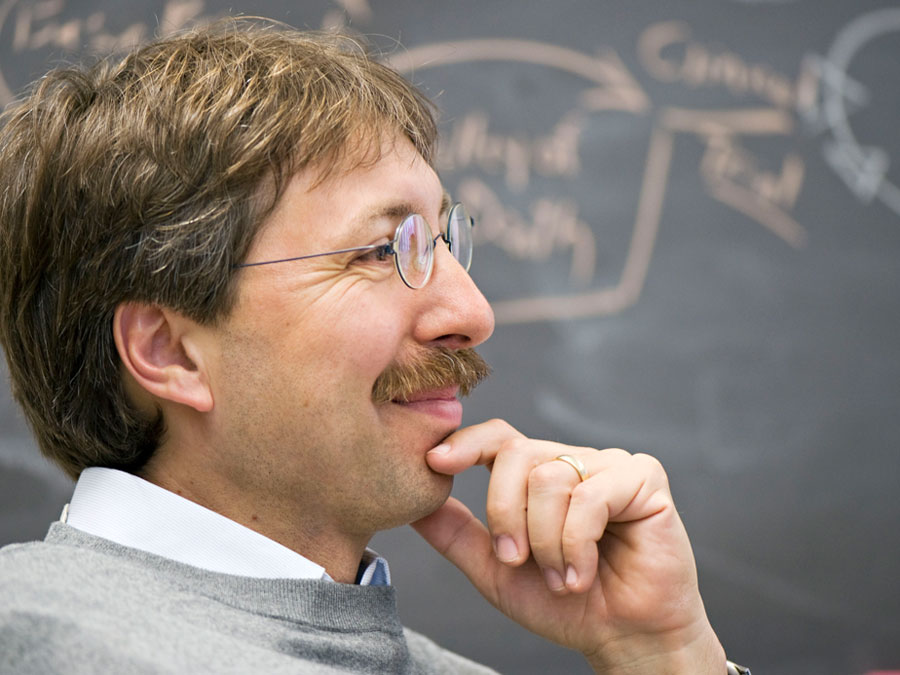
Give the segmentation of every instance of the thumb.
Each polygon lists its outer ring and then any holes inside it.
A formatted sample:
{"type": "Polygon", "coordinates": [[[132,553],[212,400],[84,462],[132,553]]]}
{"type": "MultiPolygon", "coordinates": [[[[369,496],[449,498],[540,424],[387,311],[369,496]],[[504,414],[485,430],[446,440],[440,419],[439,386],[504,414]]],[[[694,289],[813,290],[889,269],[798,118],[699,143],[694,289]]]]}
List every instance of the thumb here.
{"type": "Polygon", "coordinates": [[[500,566],[494,555],[489,532],[482,522],[477,519],[465,505],[453,496],[432,514],[410,524],[422,538],[464,573],[478,590],[491,602],[496,604],[494,585],[490,583],[493,571],[500,566]]]}

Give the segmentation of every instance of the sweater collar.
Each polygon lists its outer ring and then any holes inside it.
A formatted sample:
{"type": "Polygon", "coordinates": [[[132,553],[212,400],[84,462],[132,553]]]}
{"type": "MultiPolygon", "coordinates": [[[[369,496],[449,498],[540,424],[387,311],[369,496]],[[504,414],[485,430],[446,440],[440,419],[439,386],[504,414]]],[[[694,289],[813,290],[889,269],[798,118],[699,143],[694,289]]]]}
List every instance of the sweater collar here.
{"type": "Polygon", "coordinates": [[[129,583],[142,584],[148,587],[165,583],[173,594],[173,601],[189,602],[193,595],[202,595],[225,605],[256,614],[302,623],[314,620],[316,625],[338,631],[380,631],[399,635],[403,630],[397,611],[395,589],[391,586],[363,586],[322,580],[290,578],[262,578],[213,572],[122,545],[84,532],[60,522],[51,524],[45,543],[77,550],[76,555],[81,557],[78,568],[102,577],[117,578],[127,569],[129,583]]]}
{"type": "MultiPolygon", "coordinates": [[[[64,510],[61,520],[75,529],[138,550],[208,571],[245,577],[326,580],[331,579],[322,566],[269,538],[198,504],[132,474],[108,468],[93,467],[84,470],[78,480],[71,501],[64,510]]],[[[390,585],[390,575],[387,562],[368,549],[361,565],[358,579],[361,584],[390,585]]]]}

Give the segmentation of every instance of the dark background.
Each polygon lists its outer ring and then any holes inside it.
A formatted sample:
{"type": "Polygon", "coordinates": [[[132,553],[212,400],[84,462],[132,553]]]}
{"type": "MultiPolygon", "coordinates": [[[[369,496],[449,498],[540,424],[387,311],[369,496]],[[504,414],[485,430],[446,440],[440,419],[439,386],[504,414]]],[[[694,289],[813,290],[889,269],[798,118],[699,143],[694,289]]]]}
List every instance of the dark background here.
{"type": "MultiPolygon", "coordinates": [[[[596,447],[617,446],[654,453],[667,465],[677,502],[693,541],[707,610],[731,658],[771,675],[854,674],[900,666],[900,586],[897,582],[900,457],[900,318],[900,137],[900,7],[891,2],[705,0],[650,2],[644,0],[425,2],[384,0],[300,1],[147,0],[127,6],[117,0],[0,0],[0,104],[56,62],[111,51],[150,35],[228,12],[267,15],[306,28],[339,27],[369,35],[374,46],[434,98],[443,112],[442,178],[478,217],[480,239],[472,272],[496,308],[499,328],[483,350],[496,373],[467,403],[467,423],[502,416],[529,435],[596,447]]],[[[454,649],[509,673],[588,672],[580,657],[531,637],[486,605],[461,576],[405,528],[380,535],[374,545],[389,557],[407,623],[454,649]]],[[[5,385],[0,392],[0,544],[41,537],[70,494],[71,484],[39,456],[5,385]]],[[[487,475],[475,470],[457,480],[456,494],[476,509],[483,501],[487,475]]]]}

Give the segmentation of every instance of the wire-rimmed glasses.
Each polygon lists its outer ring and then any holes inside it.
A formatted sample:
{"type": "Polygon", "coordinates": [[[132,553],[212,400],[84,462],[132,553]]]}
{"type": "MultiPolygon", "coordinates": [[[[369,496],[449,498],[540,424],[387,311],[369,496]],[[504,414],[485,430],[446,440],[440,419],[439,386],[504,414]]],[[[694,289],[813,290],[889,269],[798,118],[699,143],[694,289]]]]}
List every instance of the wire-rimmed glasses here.
{"type": "Polygon", "coordinates": [[[403,282],[412,289],[419,289],[426,285],[432,273],[434,261],[434,248],[438,239],[443,239],[448,245],[451,253],[467,272],[471,264],[473,249],[472,229],[475,223],[462,204],[457,202],[450,208],[446,229],[433,238],[427,221],[420,214],[410,214],[403,219],[396,229],[394,239],[387,243],[348,248],[326,252],[266,261],[237,264],[235,268],[252,267],[359,251],[373,251],[380,260],[389,255],[394,255],[395,266],[403,282]]]}

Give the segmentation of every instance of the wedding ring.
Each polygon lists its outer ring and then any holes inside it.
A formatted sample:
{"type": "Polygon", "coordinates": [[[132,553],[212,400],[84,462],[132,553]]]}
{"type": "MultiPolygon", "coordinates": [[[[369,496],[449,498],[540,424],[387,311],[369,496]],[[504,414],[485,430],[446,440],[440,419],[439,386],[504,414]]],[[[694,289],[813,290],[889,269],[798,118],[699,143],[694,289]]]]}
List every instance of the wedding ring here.
{"type": "Polygon", "coordinates": [[[588,478],[588,474],[585,465],[577,458],[568,454],[564,454],[554,458],[554,462],[556,460],[562,461],[570,465],[578,474],[582,482],[588,478]]]}

